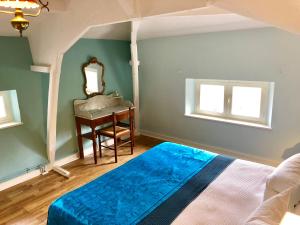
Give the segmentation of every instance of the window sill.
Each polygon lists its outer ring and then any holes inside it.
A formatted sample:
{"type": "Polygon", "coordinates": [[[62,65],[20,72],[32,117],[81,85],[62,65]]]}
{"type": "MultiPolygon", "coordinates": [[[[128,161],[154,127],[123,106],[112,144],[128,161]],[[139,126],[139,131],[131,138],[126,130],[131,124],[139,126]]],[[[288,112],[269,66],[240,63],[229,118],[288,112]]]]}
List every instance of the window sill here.
{"type": "Polygon", "coordinates": [[[254,127],[259,128],[270,130],[272,130],[272,128],[271,126],[255,123],[247,122],[243,121],[239,121],[230,119],[221,118],[210,116],[202,115],[198,114],[194,114],[190,113],[192,114],[185,114],[186,117],[196,118],[199,119],[203,119],[208,120],[221,122],[233,124],[244,126],[254,127]]]}
{"type": "Polygon", "coordinates": [[[21,122],[7,122],[9,123],[0,124],[0,130],[3,129],[9,128],[22,125],[24,124],[21,122]]]}

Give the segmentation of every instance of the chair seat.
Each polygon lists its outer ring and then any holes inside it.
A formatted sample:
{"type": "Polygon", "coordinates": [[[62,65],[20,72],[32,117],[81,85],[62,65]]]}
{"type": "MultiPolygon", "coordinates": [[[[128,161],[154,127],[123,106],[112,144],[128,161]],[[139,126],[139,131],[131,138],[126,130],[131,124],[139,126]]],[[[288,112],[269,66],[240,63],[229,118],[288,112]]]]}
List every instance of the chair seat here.
{"type": "MultiPolygon", "coordinates": [[[[102,135],[110,137],[114,137],[114,133],[113,126],[112,126],[99,130],[99,134],[102,135]]],[[[122,136],[129,134],[130,134],[130,130],[126,128],[122,127],[116,126],[116,135],[117,137],[122,136]]]]}
{"type": "Polygon", "coordinates": [[[112,126],[111,126],[101,129],[97,132],[99,143],[100,158],[102,155],[102,147],[107,148],[114,150],[115,156],[115,162],[117,162],[117,148],[123,146],[126,144],[130,143],[131,153],[132,155],[133,153],[134,141],[134,108],[129,107],[129,108],[130,109],[115,113],[114,111],[112,114],[112,126]],[[114,142],[114,148],[109,147],[111,146],[106,146],[102,145],[101,136],[110,137],[108,138],[113,138],[114,142]],[[123,136],[129,136],[125,138],[129,138],[129,139],[125,141],[120,138],[123,136]],[[126,121],[129,120],[129,124],[124,123],[124,121],[126,121]],[[118,146],[118,143],[122,143],[120,144],[118,146]]]}

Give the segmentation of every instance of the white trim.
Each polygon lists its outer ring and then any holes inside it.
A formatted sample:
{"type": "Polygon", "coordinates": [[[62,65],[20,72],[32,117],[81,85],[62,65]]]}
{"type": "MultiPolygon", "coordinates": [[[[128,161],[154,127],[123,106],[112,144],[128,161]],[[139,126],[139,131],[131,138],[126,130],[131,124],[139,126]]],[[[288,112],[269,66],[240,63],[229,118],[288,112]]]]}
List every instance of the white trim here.
{"type": "Polygon", "coordinates": [[[45,73],[50,74],[50,68],[51,70],[50,66],[35,65],[31,65],[30,67],[31,71],[36,72],[45,73]]]}
{"type": "Polygon", "coordinates": [[[40,170],[35,170],[28,173],[15,178],[4,182],[0,183],[0,191],[2,191],[9,188],[21,183],[22,183],[36,177],[40,175],[40,170]]]}
{"type": "MultiPolygon", "coordinates": [[[[38,169],[17,177],[7,181],[0,183],[0,191],[2,191],[9,188],[17,185],[24,182],[39,176],[41,175],[41,171],[38,169]]],[[[47,172],[53,169],[55,172],[61,171],[65,173],[67,176],[67,171],[62,168],[59,167],[61,167],[79,159],[79,153],[76,153],[56,161],[52,167],[51,164],[46,165],[46,171],[48,171],[42,175],[47,174],[47,172]]],[[[93,154],[93,148],[91,147],[83,151],[85,155],[89,155],[93,154]]],[[[103,144],[108,145],[112,145],[113,143],[113,139],[109,139],[103,144]]]]}
{"type": "Polygon", "coordinates": [[[270,130],[272,130],[272,128],[271,126],[255,123],[242,121],[240,120],[235,120],[218,117],[212,116],[208,116],[200,114],[196,114],[190,113],[191,114],[186,113],[185,116],[188,117],[200,119],[203,119],[208,120],[221,122],[234,124],[244,126],[254,127],[259,128],[270,130]]]}
{"type": "MultiPolygon", "coordinates": [[[[130,66],[133,66],[132,60],[130,60],[129,63],[130,66]]],[[[137,65],[139,66],[140,65],[140,61],[137,61],[137,65]]]]}
{"type": "MultiPolygon", "coordinates": [[[[7,189],[22,183],[32,179],[41,175],[41,171],[38,169],[37,169],[30,172],[17,177],[7,181],[0,183],[0,191],[7,189]]],[[[79,159],[79,153],[76,153],[72,155],[57,161],[55,164],[61,166],[65,165],[79,159]]],[[[48,168],[52,168],[51,167],[50,164],[46,165],[47,171],[52,170],[48,168]]],[[[48,173],[47,172],[43,174],[43,175],[48,173]]]]}
{"type": "Polygon", "coordinates": [[[140,130],[141,135],[143,135],[159,139],[161,140],[173,142],[190,146],[198,148],[207,150],[219,154],[228,155],[237,158],[255,162],[259,163],[274,166],[276,166],[281,162],[273,160],[269,160],[264,158],[252,155],[243,153],[228,149],[219,147],[201,144],[196,142],[185,139],[183,139],[166,135],[150,131],[144,130],[140,130]]]}
{"type": "Polygon", "coordinates": [[[59,54],[56,60],[55,66],[51,66],[49,85],[48,96],[48,101],[47,122],[47,151],[48,159],[51,165],[53,165],[55,161],[56,147],[56,139],[57,117],[58,97],[59,89],[59,85],[61,70],[62,62],[63,58],[63,54],[59,54]]]}
{"type": "Polygon", "coordinates": [[[24,124],[21,122],[8,122],[6,123],[0,124],[0,130],[3,129],[9,128],[22,125],[24,124]]]}
{"type": "Polygon", "coordinates": [[[53,169],[54,171],[63,176],[67,178],[69,178],[71,174],[70,172],[66,170],[61,167],[57,166],[54,166],[53,169]]]}
{"type": "Polygon", "coordinates": [[[135,127],[138,131],[139,129],[139,117],[140,113],[139,100],[139,68],[140,62],[138,59],[137,39],[138,30],[140,25],[140,20],[135,20],[137,21],[131,21],[131,46],[130,44],[131,52],[131,59],[130,63],[132,67],[132,72],[133,92],[133,100],[135,108],[135,127]]]}

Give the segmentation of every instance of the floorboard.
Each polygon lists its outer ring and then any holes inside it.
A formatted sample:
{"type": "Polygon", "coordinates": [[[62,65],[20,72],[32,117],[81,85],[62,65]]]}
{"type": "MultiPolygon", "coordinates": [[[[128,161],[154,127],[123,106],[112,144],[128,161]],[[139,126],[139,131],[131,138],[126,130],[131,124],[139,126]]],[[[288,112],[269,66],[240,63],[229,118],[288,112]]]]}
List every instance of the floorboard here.
{"type": "Polygon", "coordinates": [[[118,151],[118,163],[112,163],[113,160],[114,162],[113,151],[108,150],[104,151],[103,158],[101,158],[95,166],[92,155],[87,156],[84,160],[77,160],[63,167],[71,172],[71,177],[67,179],[52,171],[46,175],[37,177],[31,180],[18,185],[4,191],[0,192],[0,224],[11,225],[45,225],[47,221],[47,216],[48,208],[52,201],[53,201],[65,193],[75,189],[119,166],[125,163],[131,159],[141,154],[162,141],[144,136],[140,136],[136,138],[136,144],[133,155],[130,155],[130,147],[124,147],[118,151]]]}

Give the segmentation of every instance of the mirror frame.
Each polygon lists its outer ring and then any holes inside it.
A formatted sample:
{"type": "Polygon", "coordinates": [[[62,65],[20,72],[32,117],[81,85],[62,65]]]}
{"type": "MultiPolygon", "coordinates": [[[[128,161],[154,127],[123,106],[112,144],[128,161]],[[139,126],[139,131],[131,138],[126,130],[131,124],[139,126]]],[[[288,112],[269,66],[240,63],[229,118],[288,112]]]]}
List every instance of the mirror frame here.
{"type": "Polygon", "coordinates": [[[84,79],[83,92],[84,90],[84,92],[88,99],[89,98],[93,97],[97,95],[103,95],[103,94],[105,90],[104,72],[104,65],[99,61],[98,61],[96,57],[92,57],[88,62],[83,64],[82,67],[82,71],[84,79]],[[101,92],[96,92],[89,94],[88,94],[86,90],[87,88],[87,79],[85,71],[85,68],[89,66],[91,64],[97,64],[102,68],[102,72],[101,81],[103,88],[101,92]]]}

